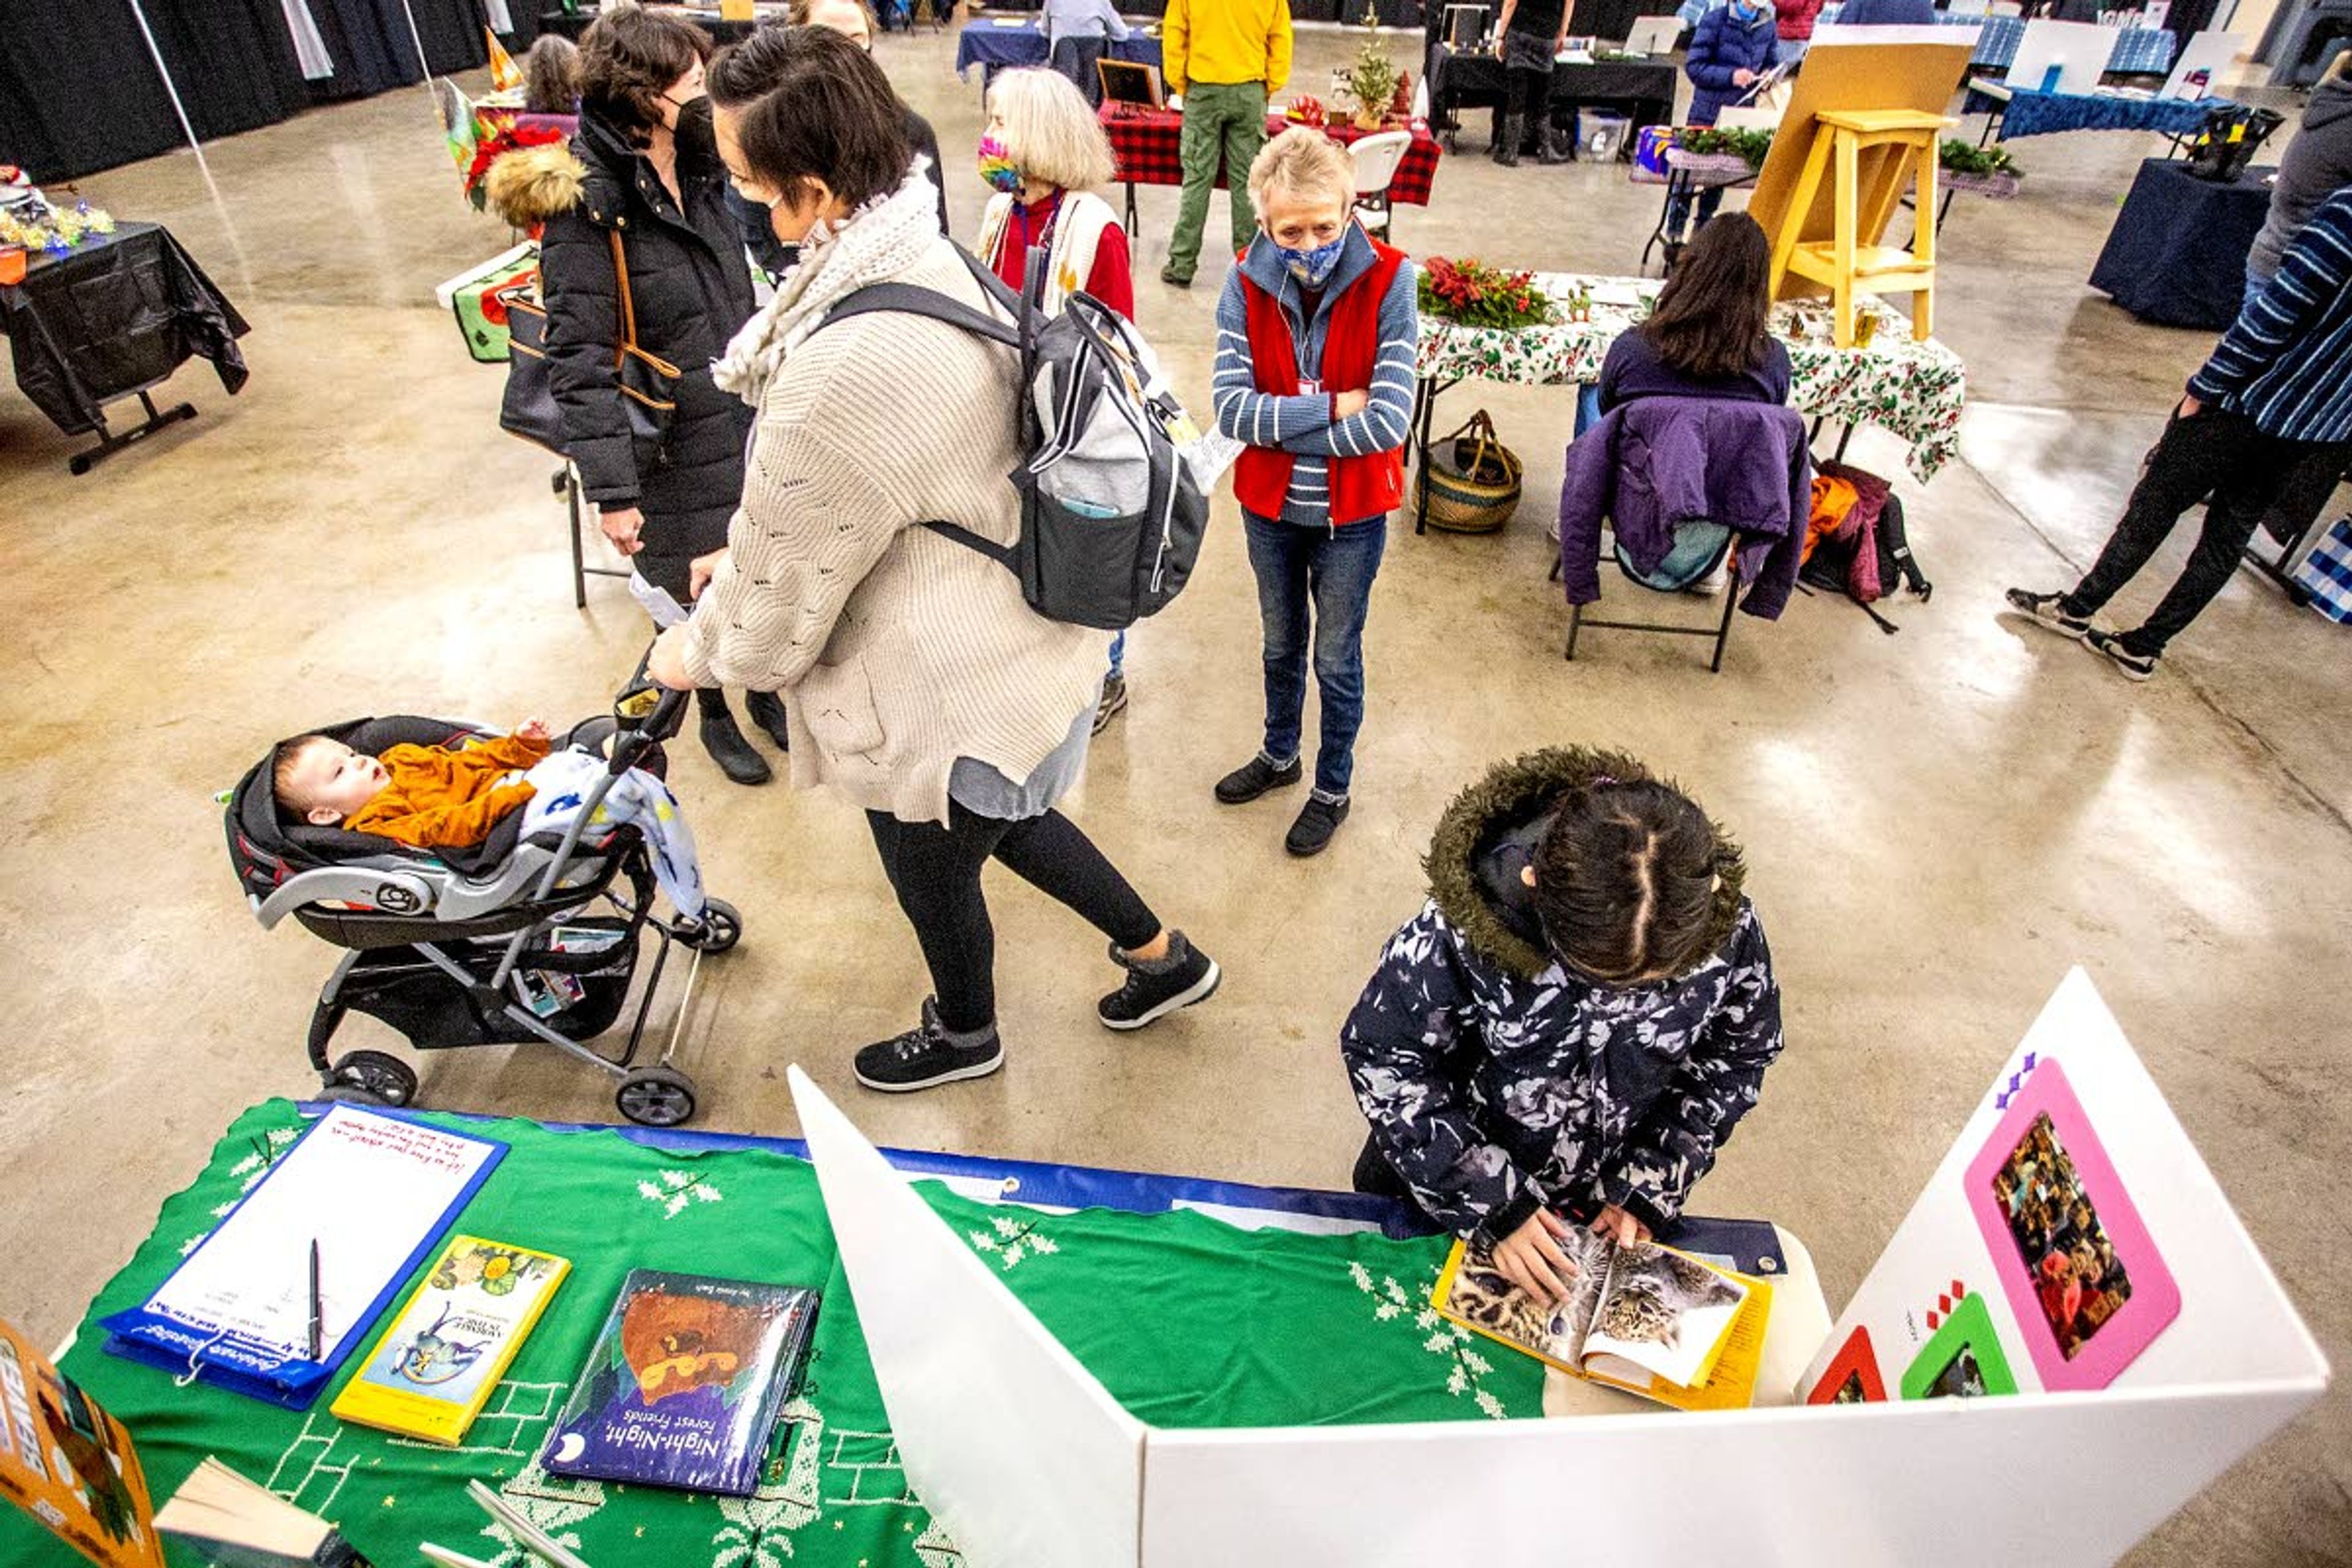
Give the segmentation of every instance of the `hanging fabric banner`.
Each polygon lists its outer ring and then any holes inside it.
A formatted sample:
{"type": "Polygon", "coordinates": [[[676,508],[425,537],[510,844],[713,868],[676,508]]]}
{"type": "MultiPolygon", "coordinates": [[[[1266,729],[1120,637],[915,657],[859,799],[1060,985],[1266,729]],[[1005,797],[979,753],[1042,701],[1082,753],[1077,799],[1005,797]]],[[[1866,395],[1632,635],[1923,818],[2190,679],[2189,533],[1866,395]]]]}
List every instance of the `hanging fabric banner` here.
{"type": "Polygon", "coordinates": [[[306,80],[319,80],[336,75],[335,64],[310,8],[309,0],[280,0],[299,65],[306,80]]]}

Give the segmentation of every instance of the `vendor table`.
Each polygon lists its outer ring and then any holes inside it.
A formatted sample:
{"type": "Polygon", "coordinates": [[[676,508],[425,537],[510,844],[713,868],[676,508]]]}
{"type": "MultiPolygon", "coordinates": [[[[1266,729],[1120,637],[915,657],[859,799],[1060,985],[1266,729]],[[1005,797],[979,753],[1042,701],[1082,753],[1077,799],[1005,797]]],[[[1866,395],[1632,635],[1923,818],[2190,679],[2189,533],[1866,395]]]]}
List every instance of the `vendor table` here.
{"type": "MultiPolygon", "coordinates": [[[[467,1500],[464,1483],[478,1477],[598,1568],[658,1563],[664,1568],[952,1568],[963,1559],[913,1492],[900,1465],[813,1170],[784,1141],[630,1130],[556,1130],[524,1121],[396,1113],[507,1142],[509,1152],[457,1223],[464,1233],[539,1247],[570,1258],[574,1268],[460,1448],[439,1448],[335,1421],[330,1389],[309,1413],[281,1410],[102,1353],[97,1319],[142,1300],[295,1140],[302,1110],[273,1100],[238,1117],[194,1184],[167,1201],[149,1238],[97,1300],[61,1366],[131,1429],[159,1501],[208,1454],[340,1526],[357,1550],[386,1567],[417,1562],[420,1541],[512,1564],[514,1545],[467,1500]],[[554,1417],[626,1271],[641,1266],[824,1288],[813,1360],[787,1414],[797,1425],[749,1500],[550,1478],[536,1462],[554,1417]]],[[[918,1189],[1055,1336],[1136,1416],[1165,1427],[1499,1419],[1543,1413],[1544,1368],[1447,1324],[1425,1306],[1451,1240],[1383,1236],[1384,1200],[944,1156],[893,1154],[894,1163],[940,1177],[918,1189]]],[[[55,1543],[17,1510],[0,1508],[0,1561],[47,1561],[55,1543]]],[[[1783,1239],[1782,1286],[1805,1317],[1820,1294],[1800,1246],[1783,1239]]]]}
{"type": "MultiPolygon", "coordinates": [[[[1117,165],[1116,178],[1126,185],[1125,223],[1130,235],[1138,231],[1136,186],[1182,184],[1181,156],[1181,116],[1180,111],[1139,110],[1107,102],[1099,112],[1100,121],[1111,144],[1117,165]]],[[[1391,204],[1428,205],[1440,155],[1438,142],[1424,130],[1417,130],[1388,187],[1391,204]]],[[[1324,126],[1325,134],[1347,146],[1368,133],[1343,122],[1324,126]]],[[[1279,115],[1268,115],[1267,132],[1270,138],[1291,127],[1279,115]]],[[[1224,188],[1234,172],[1221,169],[1217,185],[1224,188]]]]}
{"type": "Polygon", "coordinates": [[[2248,252],[2268,216],[2273,167],[2249,168],[2229,184],[2199,178],[2179,160],[2144,160],[2090,277],[2090,283],[2140,320],[2167,326],[2221,329],[2234,321],[2242,304],[2248,252]]]}
{"type": "MultiPolygon", "coordinates": [[[[1606,108],[1624,113],[1633,123],[1625,142],[1629,149],[1642,126],[1672,122],[1679,73],[1671,60],[1642,58],[1555,65],[1549,86],[1549,103],[1555,124],[1579,107],[1606,108]]],[[[1430,87],[1432,124],[1448,132],[1448,149],[1453,149],[1460,109],[1492,106],[1499,121],[1507,79],[1500,60],[1489,53],[1456,53],[1442,42],[1429,47],[1426,79],[1430,87]]]]}
{"type": "MultiPolygon", "coordinates": [[[[983,86],[1001,69],[1046,66],[1050,52],[1042,27],[1034,22],[991,16],[969,21],[959,35],[956,67],[959,77],[965,77],[975,63],[983,68],[983,86]]],[[[1160,41],[1137,29],[1125,40],[1108,43],[1105,58],[1160,68],[1163,59],[1160,41]]]]}
{"type": "Polygon", "coordinates": [[[150,393],[192,355],[213,361],[225,388],[234,395],[249,374],[235,340],[248,331],[248,325],[166,229],[154,224],[124,222],[110,236],[92,236],[65,257],[35,256],[22,282],[0,288],[0,328],[11,340],[16,378],[24,393],[68,436],[96,432],[100,442],[72,456],[69,467],[78,475],[115,451],[197,411],[187,403],[159,412],[150,393]],[[102,405],[135,395],[146,414],[144,422],[122,433],[110,429],[102,405]]]}
{"type": "MultiPolygon", "coordinates": [[[[1818,299],[1781,303],[1772,310],[1772,330],[1789,349],[1793,372],[1790,405],[1815,421],[1877,425],[1909,442],[1909,468],[1923,482],[1956,454],[1966,393],[1965,367],[1957,354],[1935,340],[1915,341],[1907,320],[1880,300],[1863,295],[1856,309],[1877,319],[1869,343],[1844,351],[1834,347],[1828,302],[1818,299]]],[[[1523,385],[1576,385],[1596,383],[1611,343],[1646,315],[1659,285],[1643,279],[1537,274],[1536,284],[1557,303],[1589,287],[1597,296],[1589,320],[1513,330],[1466,328],[1427,310],[1421,315],[1417,366],[1417,445],[1425,451],[1432,438],[1436,398],[1471,377],[1523,385]],[[1601,295],[1640,298],[1638,305],[1601,301],[1601,295]]],[[[1426,488],[1418,486],[1416,533],[1426,527],[1426,488]]]]}

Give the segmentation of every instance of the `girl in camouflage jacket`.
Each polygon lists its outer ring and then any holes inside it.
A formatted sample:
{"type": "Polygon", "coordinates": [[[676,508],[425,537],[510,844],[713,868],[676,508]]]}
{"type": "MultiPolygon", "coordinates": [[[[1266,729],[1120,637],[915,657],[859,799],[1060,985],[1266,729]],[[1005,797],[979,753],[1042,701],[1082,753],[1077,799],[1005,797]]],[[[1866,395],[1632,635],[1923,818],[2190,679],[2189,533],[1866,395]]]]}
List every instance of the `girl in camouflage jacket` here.
{"type": "Polygon", "coordinates": [[[1763,1072],[1782,1048],[1779,996],[1763,930],[1744,893],[1741,854],[1692,802],[1628,755],[1556,748],[1501,765],[1449,805],[1425,862],[1433,896],[1392,938],[1341,1036],[1341,1051],[1372,1134],[1356,1170],[1359,1189],[1407,1197],[1445,1227],[1490,1247],[1501,1270],[1539,1294],[1559,1294],[1565,1211],[1623,1240],[1668,1226],[1740,1118],[1756,1101],[1763,1072]]]}

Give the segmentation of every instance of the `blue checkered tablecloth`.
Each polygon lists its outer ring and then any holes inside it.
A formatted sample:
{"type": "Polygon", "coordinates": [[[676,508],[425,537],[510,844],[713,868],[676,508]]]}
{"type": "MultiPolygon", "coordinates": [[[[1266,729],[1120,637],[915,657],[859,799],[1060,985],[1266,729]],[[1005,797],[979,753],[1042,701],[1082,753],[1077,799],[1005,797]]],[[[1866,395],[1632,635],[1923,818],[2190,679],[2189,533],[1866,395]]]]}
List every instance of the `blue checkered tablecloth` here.
{"type": "MultiPolygon", "coordinates": [[[[1043,31],[1034,21],[1012,26],[998,26],[992,17],[968,22],[959,36],[956,69],[961,78],[977,63],[990,78],[998,69],[1046,66],[1049,53],[1043,31]]],[[[1109,45],[1106,58],[1150,65],[1158,69],[1163,62],[1160,41],[1146,37],[1139,28],[1125,40],[1109,45]]]]}
{"type": "Polygon", "coordinates": [[[2214,98],[2190,100],[2045,93],[2014,90],[1997,133],[2000,140],[2076,131],[2127,130],[2154,132],[2172,136],[2187,136],[2201,129],[2208,110],[2231,106],[2228,100],[2214,98]]]}
{"type": "MultiPolygon", "coordinates": [[[[2124,27],[2115,29],[2115,42],[2105,70],[2114,73],[2162,75],[2170,71],[2176,47],[2175,35],[2162,28],[2124,27]]],[[[1947,12],[1937,14],[1937,22],[1950,26],[1975,26],[1982,28],[1970,65],[1979,70],[2006,70],[2014,60],[2027,24],[2017,16],[1961,16],[1947,12]]],[[[1686,0],[1683,14],[1695,23],[1694,9],[1702,13],[1718,0],[1686,0]]],[[[1835,23],[1843,4],[1825,5],[1817,18],[1823,23],[1835,23]]]]}

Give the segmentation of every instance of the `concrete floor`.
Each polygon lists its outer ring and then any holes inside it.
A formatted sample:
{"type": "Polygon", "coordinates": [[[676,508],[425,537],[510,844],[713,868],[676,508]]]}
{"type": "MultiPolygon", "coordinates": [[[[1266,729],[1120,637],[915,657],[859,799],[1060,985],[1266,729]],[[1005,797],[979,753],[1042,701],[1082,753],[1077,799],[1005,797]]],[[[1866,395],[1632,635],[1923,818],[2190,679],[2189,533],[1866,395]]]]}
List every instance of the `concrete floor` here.
{"type": "MultiPolygon", "coordinates": [[[[1900,481],[1936,598],[1894,606],[1895,638],[1843,603],[1801,597],[1778,626],[1742,620],[1719,678],[1687,644],[1599,633],[1571,668],[1542,535],[1571,407],[1562,394],[1465,387],[1442,413],[1487,406],[1528,460],[1527,509],[1501,538],[1393,537],[1368,637],[1371,697],[1353,817],[1324,859],[1294,863],[1278,847],[1292,802],[1221,810],[1208,786],[1256,743],[1255,601],[1228,502],[1183,605],[1131,639],[1134,708],[1098,743],[1074,810],[1160,910],[1229,966],[1218,1000],[1136,1039],[1100,1031],[1087,1007],[1115,979],[1092,933],[1008,878],[994,882],[1009,1067],[989,1081],[899,1100],[857,1089],[847,1053],[910,1018],[925,978],[855,813],[831,796],[730,788],[690,743],[677,755],[713,886],[747,913],[744,948],[711,971],[680,1059],[700,1077],[708,1128],[792,1132],[782,1067],[801,1061],[885,1143],[1338,1186],[1363,1134],[1332,1040],[1384,937],[1422,899],[1418,857],[1448,795],[1493,760],[1549,742],[1624,745],[1678,777],[1744,838],[1785,987],[1790,1048],[1699,1206],[1779,1217],[1808,1239],[1833,1303],[1852,1290],[1998,1065],[2069,964],[2087,966],[2330,1355],[2352,1347],[2338,1194],[2352,1147],[2342,1002],[2352,889],[2352,696],[2342,675],[2347,637],[2243,573],[2147,688],[2130,687],[2085,653],[1995,617],[2004,584],[2062,585],[2095,554],[2169,401],[2211,335],[2142,327],[2083,284],[2147,138],[2083,134],[2020,143],[2027,191],[2010,205],[1964,199],[1945,231],[1939,323],[1973,379],[1964,458],[1926,487],[1900,481]]],[[[240,1107],[315,1088],[300,1057],[303,1019],[334,954],[291,927],[262,933],[236,900],[212,801],[275,735],[365,711],[581,717],[600,708],[644,644],[644,619],[610,580],[573,611],[546,459],[497,431],[500,373],[467,363],[430,286],[509,242],[458,199],[425,94],[415,90],[321,112],[214,146],[210,190],[185,153],[89,179],[84,193],[121,215],[168,223],[251,319],[252,384],[232,402],[199,364],[173,384],[203,417],[75,479],[61,439],[19,395],[0,393],[1,615],[19,630],[0,657],[16,718],[0,733],[12,809],[0,831],[0,898],[19,999],[0,1100],[0,1255],[18,1258],[4,1309],[39,1340],[62,1335],[240,1107]]],[[[2339,1391],[2156,1533],[2135,1565],[2352,1563],[2352,1395],[2339,1391]]],[[[1657,202],[1612,166],[1506,172],[1467,155],[1442,166],[1436,208],[1402,211],[1400,244],[1538,267],[1629,272],[1657,202]]],[[[609,1121],[604,1080],[547,1052],[478,1050],[423,1059],[427,1104],[609,1121]]],[[[952,37],[883,40],[880,58],[941,132],[961,232],[971,234],[984,190],[961,161],[979,132],[979,89],[952,78],[952,37]]],[[[1141,321],[1203,405],[1216,274],[1182,294],[1154,282],[1175,194],[1152,190],[1138,258],[1141,321]]],[[[1305,36],[1299,82],[1315,85],[1350,41],[1305,36]]],[[[1900,474],[1895,444],[1865,431],[1858,460],[1900,474]]],[[[396,1046],[364,1019],[345,1043],[396,1046]]]]}

